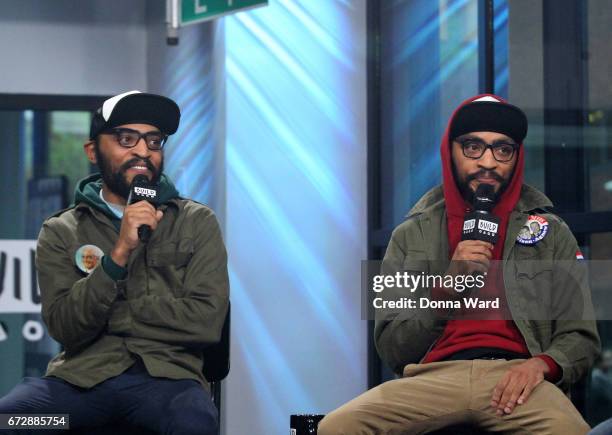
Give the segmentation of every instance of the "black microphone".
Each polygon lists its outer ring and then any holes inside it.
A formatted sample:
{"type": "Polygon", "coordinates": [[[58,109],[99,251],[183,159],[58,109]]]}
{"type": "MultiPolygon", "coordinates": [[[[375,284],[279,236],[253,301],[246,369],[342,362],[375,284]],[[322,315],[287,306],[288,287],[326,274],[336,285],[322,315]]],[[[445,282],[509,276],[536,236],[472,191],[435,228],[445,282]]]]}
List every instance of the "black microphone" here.
{"type": "MultiPolygon", "coordinates": [[[[130,205],[140,201],[147,201],[156,207],[156,202],[158,191],[157,185],[150,183],[147,177],[143,173],[135,176],[131,183],[129,197],[128,195],[127,204],[130,205]]],[[[148,225],[141,225],[138,229],[138,236],[140,241],[144,243],[148,242],[152,233],[151,227],[148,225]]]]}
{"type": "Polygon", "coordinates": [[[480,240],[495,244],[498,239],[498,234],[500,219],[492,214],[491,212],[495,205],[495,195],[493,186],[489,184],[484,183],[479,185],[474,195],[474,199],[473,203],[474,211],[465,215],[462,236],[462,240],[480,240]]]}

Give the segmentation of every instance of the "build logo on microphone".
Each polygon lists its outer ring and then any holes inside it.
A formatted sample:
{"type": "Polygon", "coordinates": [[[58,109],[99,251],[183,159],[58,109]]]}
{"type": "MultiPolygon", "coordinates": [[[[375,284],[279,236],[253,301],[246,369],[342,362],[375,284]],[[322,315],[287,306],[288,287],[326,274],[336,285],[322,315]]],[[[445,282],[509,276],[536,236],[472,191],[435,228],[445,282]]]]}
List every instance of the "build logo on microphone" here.
{"type": "Polygon", "coordinates": [[[484,234],[489,236],[493,236],[497,234],[498,230],[498,225],[497,223],[481,219],[478,223],[478,229],[479,233],[484,234]]]}
{"type": "Polygon", "coordinates": [[[134,191],[137,195],[142,196],[144,196],[150,198],[155,198],[157,193],[155,189],[150,189],[136,186],[135,188],[134,186],[134,191]]]}

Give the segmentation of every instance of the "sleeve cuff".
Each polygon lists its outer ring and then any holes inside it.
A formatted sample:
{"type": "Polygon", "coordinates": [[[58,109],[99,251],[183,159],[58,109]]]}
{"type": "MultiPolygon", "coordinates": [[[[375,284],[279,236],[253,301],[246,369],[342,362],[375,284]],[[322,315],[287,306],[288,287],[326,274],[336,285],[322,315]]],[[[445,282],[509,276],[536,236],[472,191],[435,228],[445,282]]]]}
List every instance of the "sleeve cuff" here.
{"type": "Polygon", "coordinates": [[[110,256],[104,255],[102,258],[101,263],[102,267],[107,274],[115,281],[123,280],[127,275],[127,268],[118,265],[114,262],[110,256]]]}
{"type": "Polygon", "coordinates": [[[545,379],[550,382],[554,383],[558,382],[561,377],[562,372],[560,367],[551,357],[547,355],[542,354],[540,355],[536,355],[536,357],[542,359],[546,363],[549,368],[549,373],[546,374],[545,379]]]}

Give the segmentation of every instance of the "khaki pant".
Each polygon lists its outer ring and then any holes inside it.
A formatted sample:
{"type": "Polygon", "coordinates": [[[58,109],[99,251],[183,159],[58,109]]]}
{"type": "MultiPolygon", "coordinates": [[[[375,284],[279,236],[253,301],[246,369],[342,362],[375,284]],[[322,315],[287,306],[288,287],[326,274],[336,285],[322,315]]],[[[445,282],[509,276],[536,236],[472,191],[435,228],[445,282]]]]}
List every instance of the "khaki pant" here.
{"type": "Polygon", "coordinates": [[[560,435],[587,434],[589,427],[567,397],[554,385],[545,381],[538,385],[524,405],[517,405],[511,414],[499,416],[490,405],[493,389],[502,376],[511,366],[525,360],[474,360],[470,361],[453,361],[423,364],[411,364],[405,367],[403,378],[386,382],[368,391],[337,409],[325,417],[319,425],[318,435],[415,434],[427,433],[444,427],[461,423],[468,423],[486,431],[519,434],[547,434],[560,435]]]}

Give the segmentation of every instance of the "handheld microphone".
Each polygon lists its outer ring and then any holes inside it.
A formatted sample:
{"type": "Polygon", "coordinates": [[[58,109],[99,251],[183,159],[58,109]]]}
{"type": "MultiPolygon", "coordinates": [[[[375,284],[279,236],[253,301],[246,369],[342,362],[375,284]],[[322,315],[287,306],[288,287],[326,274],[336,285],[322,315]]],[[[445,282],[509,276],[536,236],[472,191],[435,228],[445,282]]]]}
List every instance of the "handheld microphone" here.
{"type": "Polygon", "coordinates": [[[474,196],[473,206],[475,210],[465,216],[462,235],[462,240],[480,240],[495,244],[498,239],[498,234],[500,219],[492,214],[491,212],[495,204],[495,195],[493,186],[484,183],[479,185],[474,196]]]}
{"type": "MultiPolygon", "coordinates": [[[[139,174],[133,178],[130,188],[130,192],[127,200],[127,204],[130,205],[140,201],[147,201],[156,207],[156,200],[158,192],[158,187],[154,184],[150,183],[148,179],[145,175],[139,174]]],[[[150,225],[141,225],[138,229],[138,236],[141,242],[147,243],[151,237],[152,231],[150,225]]]]}

